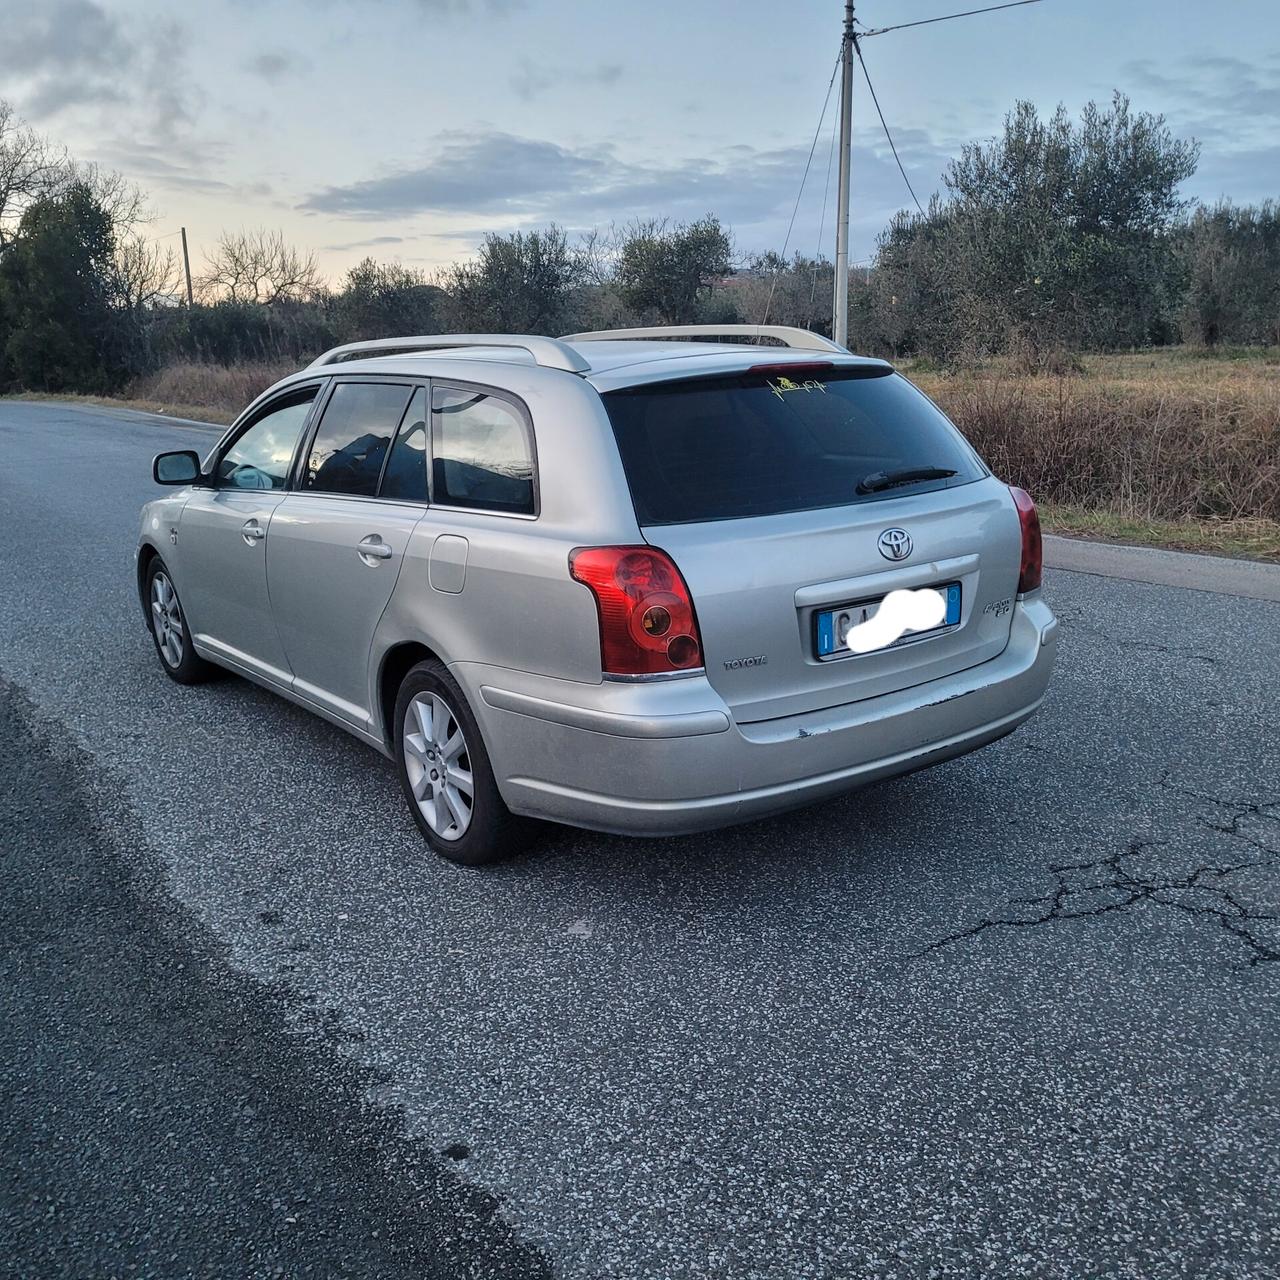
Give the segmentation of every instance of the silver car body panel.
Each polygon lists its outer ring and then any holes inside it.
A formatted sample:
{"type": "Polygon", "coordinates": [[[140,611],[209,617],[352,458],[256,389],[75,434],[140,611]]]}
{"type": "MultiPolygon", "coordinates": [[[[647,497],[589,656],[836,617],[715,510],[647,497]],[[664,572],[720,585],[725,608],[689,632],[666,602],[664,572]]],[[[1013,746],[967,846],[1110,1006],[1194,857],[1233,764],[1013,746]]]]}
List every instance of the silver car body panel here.
{"type": "Polygon", "coordinates": [[[239,671],[259,675],[275,683],[289,683],[290,668],[270,604],[266,559],[271,523],[286,494],[277,491],[192,489],[180,516],[180,552],[166,556],[183,585],[180,593],[197,650],[234,664],[239,671]],[[256,530],[260,536],[249,537],[245,530],[256,530]]]}
{"type": "Polygon", "coordinates": [[[676,681],[662,686],[592,686],[593,695],[572,704],[557,700],[583,691],[469,663],[452,666],[480,719],[507,805],[520,812],[608,832],[654,835],[681,834],[759,818],[952,758],[1004,736],[1032,715],[1044,698],[1055,655],[1057,622],[1037,592],[1015,605],[1010,642],[998,657],[960,674],[817,712],[740,725],[707,680],[676,681]]]}
{"type": "MultiPolygon", "coordinates": [[[[431,652],[449,665],[477,717],[505,801],[516,812],[609,831],[668,835],[758,817],[961,754],[1008,732],[1033,712],[1044,696],[1054,658],[1056,621],[1038,592],[1016,597],[1022,534],[1008,489],[991,477],[941,490],[774,516],[641,528],[601,393],[654,381],[740,371],[754,364],[813,363],[814,351],[637,340],[582,341],[583,375],[539,365],[526,349],[478,348],[378,356],[325,367],[325,377],[459,384],[492,389],[522,406],[533,425],[537,464],[537,517],[299,491],[181,490],[145,507],[139,551],[164,555],[185,604],[197,652],[292,699],[389,754],[392,734],[384,716],[383,674],[396,651],[431,652]],[[632,683],[602,678],[597,611],[592,594],[567,571],[575,547],[646,543],[668,551],[689,583],[703,640],[706,670],[685,678],[632,683]],[[961,625],[887,650],[818,662],[811,643],[814,613],[826,607],[950,580],[962,584],[961,625]],[[909,530],[915,551],[899,565],[882,558],[876,539],[890,525],[909,530]],[[359,546],[372,537],[390,549],[384,559],[363,557],[359,546]],[[253,518],[267,535],[249,546],[239,528],[253,518]]],[[[318,378],[312,368],[283,380],[252,404],[208,456],[205,471],[243,424],[282,392],[318,378]]],[[[887,368],[882,362],[823,351],[822,361],[887,368]]]]}
{"type": "Polygon", "coordinates": [[[391,598],[414,532],[426,513],[426,506],[292,491],[277,508],[268,537],[267,578],[272,608],[292,674],[294,691],[307,700],[327,707],[334,715],[370,732],[374,729],[367,679],[369,656],[376,627],[391,598]]]}

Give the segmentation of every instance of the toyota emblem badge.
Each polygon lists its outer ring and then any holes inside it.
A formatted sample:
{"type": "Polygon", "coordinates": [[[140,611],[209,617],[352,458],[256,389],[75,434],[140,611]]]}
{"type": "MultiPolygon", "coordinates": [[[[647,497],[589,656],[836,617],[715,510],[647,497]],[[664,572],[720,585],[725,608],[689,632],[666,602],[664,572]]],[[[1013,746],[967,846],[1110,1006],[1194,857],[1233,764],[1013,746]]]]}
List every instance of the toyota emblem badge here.
{"type": "Polygon", "coordinates": [[[894,527],[885,530],[879,535],[878,546],[881,554],[887,559],[895,561],[903,560],[911,554],[913,547],[912,537],[903,529],[894,527]]]}

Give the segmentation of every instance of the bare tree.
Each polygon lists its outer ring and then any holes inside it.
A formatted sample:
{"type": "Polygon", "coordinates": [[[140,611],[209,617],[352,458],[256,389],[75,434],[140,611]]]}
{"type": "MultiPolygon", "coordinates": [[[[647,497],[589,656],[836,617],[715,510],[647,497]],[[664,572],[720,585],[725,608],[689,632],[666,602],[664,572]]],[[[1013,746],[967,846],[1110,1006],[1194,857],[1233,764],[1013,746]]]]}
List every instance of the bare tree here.
{"type": "Polygon", "coordinates": [[[589,285],[606,286],[614,282],[624,236],[614,223],[605,231],[594,228],[580,236],[575,250],[583,282],[589,285]]]}
{"type": "Polygon", "coordinates": [[[0,248],[10,239],[23,212],[30,203],[59,189],[65,181],[70,164],[66,153],[24,123],[8,102],[0,98],[0,248]]]}
{"type": "Polygon", "coordinates": [[[154,222],[155,212],[147,203],[147,198],[140,188],[116,171],[102,168],[95,163],[71,161],[66,164],[60,186],[67,187],[74,183],[81,183],[87,188],[100,208],[110,217],[116,235],[122,238],[135,233],[139,227],[154,222]]]}
{"type": "Polygon", "coordinates": [[[223,234],[212,252],[205,256],[205,269],[196,282],[202,298],[208,301],[224,300],[270,305],[284,301],[308,300],[323,292],[324,283],[315,256],[286,243],[282,231],[257,230],[223,234]]]}
{"type": "Polygon", "coordinates": [[[175,300],[179,278],[177,257],[174,250],[133,232],[117,239],[114,263],[114,293],[121,306],[136,314],[161,303],[175,300]]]}

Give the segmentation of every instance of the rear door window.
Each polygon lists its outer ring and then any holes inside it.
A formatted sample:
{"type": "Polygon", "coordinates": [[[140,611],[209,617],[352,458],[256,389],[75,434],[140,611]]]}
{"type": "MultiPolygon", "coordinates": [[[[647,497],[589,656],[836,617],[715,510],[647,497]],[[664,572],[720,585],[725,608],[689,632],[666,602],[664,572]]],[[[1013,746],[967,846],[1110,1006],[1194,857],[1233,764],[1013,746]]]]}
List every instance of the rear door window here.
{"type": "Polygon", "coordinates": [[[414,393],[395,438],[383,476],[380,497],[425,503],[428,498],[426,396],[425,388],[418,388],[414,393]]]}
{"type": "Polygon", "coordinates": [[[974,453],[945,415],[905,379],[889,370],[873,367],[790,375],[774,372],[650,384],[604,394],[640,524],[650,525],[748,517],[844,505],[968,483],[987,474],[974,453]]]}
{"type": "Polygon", "coordinates": [[[302,489],[354,496],[375,496],[388,449],[400,423],[413,390],[412,386],[387,383],[340,382],[335,387],[324,409],[309,452],[301,483],[302,489]]]}
{"type": "Polygon", "coordinates": [[[515,514],[535,515],[534,457],[531,432],[521,411],[511,402],[481,390],[436,386],[433,390],[432,413],[432,501],[438,504],[515,514]]]}

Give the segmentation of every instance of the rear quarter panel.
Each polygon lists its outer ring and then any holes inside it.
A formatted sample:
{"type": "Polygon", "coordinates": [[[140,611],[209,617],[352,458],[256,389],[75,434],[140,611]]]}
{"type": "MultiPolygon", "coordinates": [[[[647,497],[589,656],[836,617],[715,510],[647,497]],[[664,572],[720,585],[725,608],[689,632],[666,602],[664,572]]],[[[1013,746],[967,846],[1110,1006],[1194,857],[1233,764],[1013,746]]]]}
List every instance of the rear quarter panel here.
{"type": "MultiPolygon", "coordinates": [[[[371,705],[377,707],[379,675],[386,653],[404,643],[424,644],[448,664],[475,663],[573,681],[602,682],[596,606],[589,590],[569,577],[569,553],[578,546],[643,543],[610,426],[597,392],[588,383],[562,372],[524,365],[432,360],[435,379],[491,387],[522,400],[530,415],[535,441],[539,508],[535,519],[430,506],[412,535],[394,594],[376,631],[370,665],[371,705]],[[467,541],[461,591],[440,590],[432,581],[432,552],[440,537],[448,537],[450,562],[457,559],[457,537],[467,541]]],[[[438,585],[456,585],[456,570],[435,575],[438,585]]]]}

